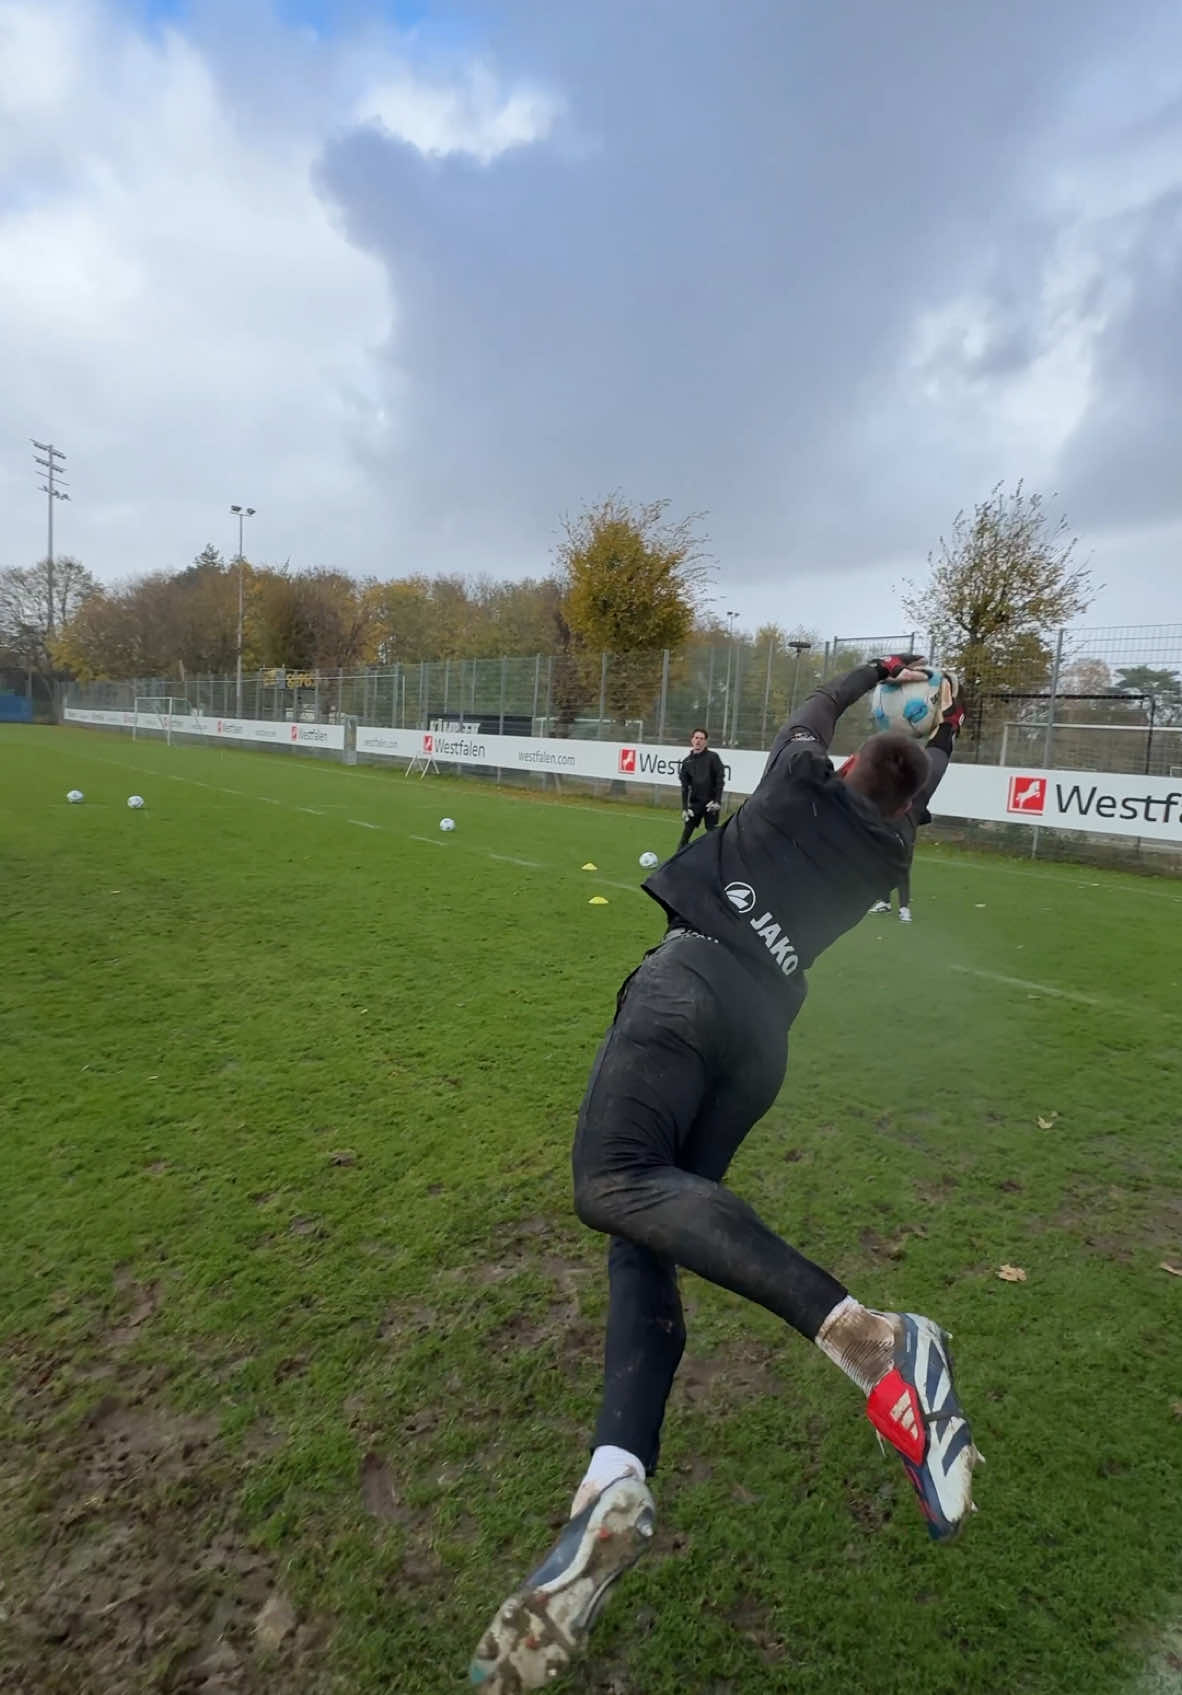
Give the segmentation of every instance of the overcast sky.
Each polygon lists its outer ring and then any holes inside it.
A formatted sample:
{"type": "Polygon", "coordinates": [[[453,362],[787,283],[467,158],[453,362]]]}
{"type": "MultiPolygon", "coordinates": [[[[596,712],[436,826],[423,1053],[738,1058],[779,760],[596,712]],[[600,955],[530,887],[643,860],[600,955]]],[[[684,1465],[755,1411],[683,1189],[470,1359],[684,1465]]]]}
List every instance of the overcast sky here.
{"type": "Polygon", "coordinates": [[[1182,621],[1182,10],[1175,0],[829,0],[520,0],[382,7],[365,0],[0,0],[0,566],[43,554],[45,516],[29,436],[67,450],[72,504],[58,507],[58,542],[105,579],[187,562],[208,540],[234,551],[230,501],[257,506],[246,549],[255,558],[392,576],[415,570],[543,574],[562,513],[612,490],[708,513],[717,609],[853,635],[901,628],[895,584],[923,566],[942,529],[1002,478],[1058,494],[1105,587],[1087,623],[1182,621]]]}

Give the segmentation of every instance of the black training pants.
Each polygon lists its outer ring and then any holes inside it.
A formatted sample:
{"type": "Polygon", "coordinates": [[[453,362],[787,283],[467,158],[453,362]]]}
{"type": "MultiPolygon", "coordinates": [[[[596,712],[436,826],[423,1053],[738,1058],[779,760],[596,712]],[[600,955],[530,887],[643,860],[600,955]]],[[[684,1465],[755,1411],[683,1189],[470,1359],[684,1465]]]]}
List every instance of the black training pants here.
{"type": "Polygon", "coordinates": [[[689,810],[691,815],[689,819],[684,821],[682,834],[678,845],[679,849],[687,845],[697,827],[703,824],[708,832],[717,828],[720,815],[718,811],[707,811],[705,802],[691,800],[685,810],[689,810]]]}
{"type": "Polygon", "coordinates": [[[718,943],[674,929],[623,985],[615,1019],[598,1053],[579,1115],[572,1158],[576,1209],[583,1222],[612,1236],[609,1258],[610,1294],[603,1401],[593,1443],[621,1446],[655,1469],[665,1406],[686,1340],[676,1269],[682,1266],[769,1309],[810,1339],[846,1292],[842,1285],[774,1234],[721,1180],[745,1135],[770,1107],[784,1079],[790,1016],[751,972],[718,943]]]}

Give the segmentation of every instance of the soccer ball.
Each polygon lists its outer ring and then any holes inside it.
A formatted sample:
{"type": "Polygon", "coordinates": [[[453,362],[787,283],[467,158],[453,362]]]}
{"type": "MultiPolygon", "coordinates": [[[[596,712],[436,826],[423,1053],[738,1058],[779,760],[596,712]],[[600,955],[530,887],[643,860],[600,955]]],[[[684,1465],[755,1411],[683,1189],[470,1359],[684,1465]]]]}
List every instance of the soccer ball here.
{"type": "Polygon", "coordinates": [[[138,795],[133,795],[128,798],[127,805],[130,809],[139,809],[143,808],[145,803],[142,797],[138,795]]]}
{"type": "Polygon", "coordinates": [[[82,791],[73,789],[68,792],[66,797],[68,802],[72,804],[78,804],[83,802],[84,798],[82,791]]]}
{"type": "Polygon", "coordinates": [[[651,851],[646,851],[639,856],[639,862],[640,866],[646,869],[650,869],[658,865],[659,862],[657,854],[651,851]]]}
{"type": "Polygon", "coordinates": [[[941,721],[941,694],[945,681],[945,673],[932,668],[924,681],[904,683],[885,681],[879,683],[872,694],[871,715],[876,732],[898,731],[926,741],[934,734],[941,721]]]}
{"type": "Polygon", "coordinates": [[[455,821],[449,817],[445,817],[440,822],[439,828],[444,832],[455,830],[455,821]]]}

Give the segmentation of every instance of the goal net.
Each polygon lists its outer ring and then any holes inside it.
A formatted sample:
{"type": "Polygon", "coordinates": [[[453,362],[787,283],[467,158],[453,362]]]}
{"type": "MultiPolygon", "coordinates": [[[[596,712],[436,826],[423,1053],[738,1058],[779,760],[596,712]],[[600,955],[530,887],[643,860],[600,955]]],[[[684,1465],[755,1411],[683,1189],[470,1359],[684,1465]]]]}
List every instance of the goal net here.
{"type": "Polygon", "coordinates": [[[177,729],[183,727],[183,721],[192,718],[197,710],[187,698],[164,696],[136,696],[134,704],[133,741],[142,735],[160,737],[170,744],[177,729]]]}

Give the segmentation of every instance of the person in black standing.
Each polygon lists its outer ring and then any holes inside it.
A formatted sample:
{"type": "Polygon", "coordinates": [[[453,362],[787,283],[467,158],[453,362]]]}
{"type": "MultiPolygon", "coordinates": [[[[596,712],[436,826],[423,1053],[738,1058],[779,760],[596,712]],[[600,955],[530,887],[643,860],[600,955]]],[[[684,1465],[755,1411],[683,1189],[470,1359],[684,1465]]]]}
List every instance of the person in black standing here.
{"type": "Polygon", "coordinates": [[[603,1397],[590,1460],[564,1528],[547,1557],[500,1607],[477,1647],[469,1678],[492,1695],[544,1688],[578,1653],[612,1582],[652,1544],[656,1509],[646,1481],[656,1468],[665,1406],[687,1340],[677,1279],[680,1266],[761,1305],[812,1342],[857,1385],[874,1428],[898,1450],[934,1539],[955,1537],[972,1509],[972,1471],[979,1456],[954,1387],[946,1333],[928,1317],[863,1307],[836,1278],[779,1237],[722,1180],[739,1145],[777,1097],[786,1071],[788,1031],[806,999],[805,970],[898,882],[913,849],[916,800],[930,793],[950,755],[958,724],[947,719],[929,750],[898,732],[874,735],[838,771],[827,754],[839,716],[882,679],[918,680],[912,655],[870,661],[816,691],[778,733],[756,792],[720,828],[697,839],[650,875],[643,886],[667,916],[666,934],[619,989],[615,1018],[595,1060],[578,1118],[572,1160],[576,1212],[586,1225],[611,1236],[603,1397]]]}
{"type": "Polygon", "coordinates": [[[698,826],[704,824],[706,831],[713,831],[718,825],[725,782],[725,768],[719,755],[707,747],[707,731],[699,726],[692,733],[689,753],[682,762],[679,771],[681,789],[683,829],[678,850],[687,846],[698,826]]]}

